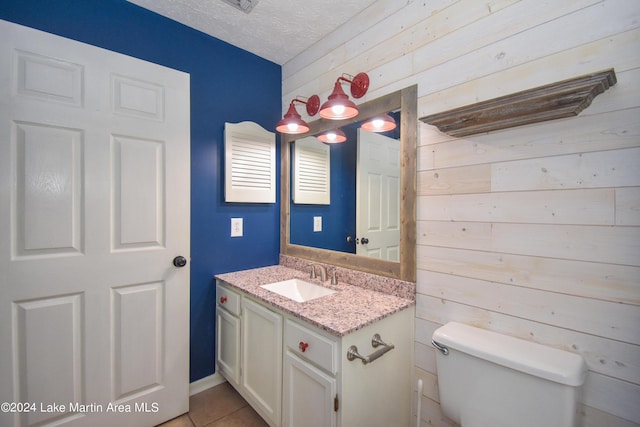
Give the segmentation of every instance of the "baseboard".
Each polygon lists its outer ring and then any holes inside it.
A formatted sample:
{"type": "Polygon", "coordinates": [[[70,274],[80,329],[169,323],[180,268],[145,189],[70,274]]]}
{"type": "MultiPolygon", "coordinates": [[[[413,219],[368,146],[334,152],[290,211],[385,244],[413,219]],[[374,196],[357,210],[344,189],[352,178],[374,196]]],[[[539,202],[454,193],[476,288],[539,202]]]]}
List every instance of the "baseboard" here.
{"type": "Polygon", "coordinates": [[[189,386],[189,395],[191,396],[198,393],[218,385],[227,381],[223,376],[218,373],[211,374],[213,375],[205,377],[193,382],[189,386]]]}

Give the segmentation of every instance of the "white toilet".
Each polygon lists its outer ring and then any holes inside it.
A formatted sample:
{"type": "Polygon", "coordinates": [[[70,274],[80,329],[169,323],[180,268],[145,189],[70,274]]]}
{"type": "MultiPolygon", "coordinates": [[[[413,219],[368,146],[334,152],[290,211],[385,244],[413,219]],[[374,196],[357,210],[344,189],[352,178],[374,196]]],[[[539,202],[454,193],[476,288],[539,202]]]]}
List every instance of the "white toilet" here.
{"type": "Polygon", "coordinates": [[[444,414],[464,427],[575,427],[578,419],[576,412],[580,389],[587,371],[584,359],[579,355],[512,337],[458,323],[452,322],[436,330],[433,335],[433,345],[438,349],[436,358],[438,383],[441,407],[444,414]]]}

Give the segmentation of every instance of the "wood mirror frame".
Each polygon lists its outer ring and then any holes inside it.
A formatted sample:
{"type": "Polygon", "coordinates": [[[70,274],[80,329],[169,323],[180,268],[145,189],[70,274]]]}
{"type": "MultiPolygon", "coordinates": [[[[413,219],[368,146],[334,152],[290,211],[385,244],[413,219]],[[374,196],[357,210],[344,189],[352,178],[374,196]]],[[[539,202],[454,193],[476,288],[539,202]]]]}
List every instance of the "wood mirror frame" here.
{"type": "Polygon", "coordinates": [[[281,134],[281,191],[280,248],[282,254],[393,278],[411,282],[416,282],[416,194],[417,168],[416,161],[418,125],[417,116],[417,86],[414,85],[367,102],[358,106],[360,113],[356,118],[339,121],[322,119],[309,123],[310,131],[304,134],[293,135],[281,134]],[[400,225],[400,262],[395,262],[323,249],[290,244],[290,202],[291,198],[290,175],[291,166],[290,145],[296,140],[338,127],[357,122],[375,115],[401,109],[400,148],[401,169],[400,180],[400,225]]]}

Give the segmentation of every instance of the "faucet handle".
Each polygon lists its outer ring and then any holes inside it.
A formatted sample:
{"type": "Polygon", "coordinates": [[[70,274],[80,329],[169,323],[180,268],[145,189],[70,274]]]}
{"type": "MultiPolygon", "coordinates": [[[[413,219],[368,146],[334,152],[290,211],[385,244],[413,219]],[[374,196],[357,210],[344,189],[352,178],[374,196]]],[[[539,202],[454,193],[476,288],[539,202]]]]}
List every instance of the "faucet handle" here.
{"type": "Polygon", "coordinates": [[[335,268],[332,272],[331,279],[331,285],[337,285],[338,283],[336,272],[335,268]]]}
{"type": "Polygon", "coordinates": [[[311,279],[315,279],[317,277],[316,274],[315,266],[313,265],[311,265],[310,278],[311,279]]]}

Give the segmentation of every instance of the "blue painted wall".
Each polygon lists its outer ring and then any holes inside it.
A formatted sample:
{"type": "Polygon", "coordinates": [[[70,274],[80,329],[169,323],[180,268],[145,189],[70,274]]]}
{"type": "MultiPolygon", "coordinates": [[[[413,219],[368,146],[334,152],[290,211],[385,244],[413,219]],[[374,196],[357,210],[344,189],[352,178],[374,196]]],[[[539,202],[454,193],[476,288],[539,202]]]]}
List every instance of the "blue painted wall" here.
{"type": "Polygon", "coordinates": [[[213,373],[215,368],[215,289],[212,278],[213,274],[277,264],[279,251],[279,204],[226,204],[224,200],[223,161],[223,131],[225,122],[254,121],[270,131],[281,117],[281,66],[122,0],[1,0],[0,5],[0,18],[190,73],[191,91],[191,317],[190,379],[194,381],[213,373]],[[244,237],[230,239],[230,221],[232,217],[244,217],[244,237]]]}

